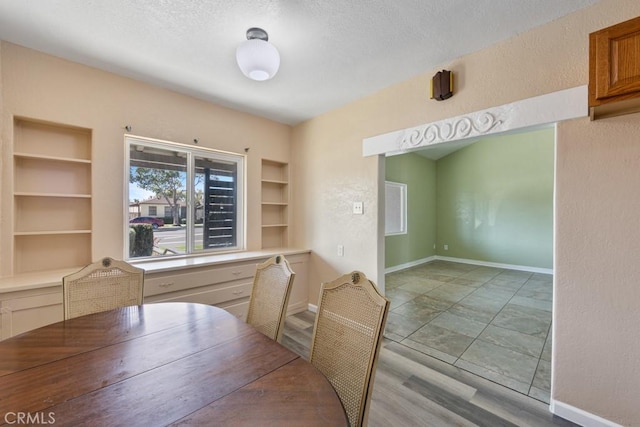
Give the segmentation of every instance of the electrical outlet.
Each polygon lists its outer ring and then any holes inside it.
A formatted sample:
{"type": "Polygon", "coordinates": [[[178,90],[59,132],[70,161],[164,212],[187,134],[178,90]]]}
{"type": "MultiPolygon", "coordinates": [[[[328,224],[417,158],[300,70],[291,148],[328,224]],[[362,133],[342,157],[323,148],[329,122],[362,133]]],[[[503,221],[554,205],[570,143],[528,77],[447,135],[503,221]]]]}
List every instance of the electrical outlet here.
{"type": "Polygon", "coordinates": [[[448,245],[446,244],[445,243],[444,248],[445,251],[449,249],[448,245]]]}
{"type": "Polygon", "coordinates": [[[337,255],[340,257],[344,256],[344,246],[342,245],[338,245],[337,248],[337,255]]]}
{"type": "Polygon", "coordinates": [[[353,205],[353,214],[362,215],[363,213],[363,202],[354,202],[353,205]]]}

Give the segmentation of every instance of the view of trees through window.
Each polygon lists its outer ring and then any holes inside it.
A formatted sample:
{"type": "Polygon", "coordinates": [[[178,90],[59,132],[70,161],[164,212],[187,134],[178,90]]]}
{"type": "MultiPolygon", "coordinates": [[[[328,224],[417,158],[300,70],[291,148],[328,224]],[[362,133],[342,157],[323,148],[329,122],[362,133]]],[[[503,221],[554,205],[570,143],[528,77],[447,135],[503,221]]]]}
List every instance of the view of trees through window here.
{"type": "Polygon", "coordinates": [[[129,224],[128,249],[129,258],[160,256],[174,256],[206,251],[217,251],[242,248],[243,242],[243,156],[175,144],[128,137],[129,153],[128,220],[129,224]]]}

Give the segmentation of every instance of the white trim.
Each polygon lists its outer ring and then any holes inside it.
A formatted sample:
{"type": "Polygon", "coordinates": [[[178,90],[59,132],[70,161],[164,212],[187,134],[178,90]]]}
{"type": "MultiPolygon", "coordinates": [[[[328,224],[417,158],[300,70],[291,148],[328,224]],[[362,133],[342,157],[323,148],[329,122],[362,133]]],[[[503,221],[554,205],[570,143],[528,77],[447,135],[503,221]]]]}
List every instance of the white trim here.
{"type": "Polygon", "coordinates": [[[440,256],[437,255],[426,258],[395,266],[384,269],[386,274],[402,270],[426,263],[431,261],[438,260],[462,263],[483,266],[499,268],[545,274],[553,274],[553,269],[542,268],[529,266],[506,264],[459,258],[440,256]]]}
{"type": "Polygon", "coordinates": [[[307,304],[302,301],[292,304],[288,305],[286,313],[286,316],[299,313],[304,311],[307,310],[307,304]]]}
{"type": "Polygon", "coordinates": [[[544,125],[570,119],[588,116],[588,87],[584,85],[547,94],[467,114],[367,138],[363,139],[363,156],[399,154],[428,146],[512,131],[544,125]]]}
{"type": "Polygon", "coordinates": [[[383,295],[386,295],[385,268],[385,246],[386,242],[385,231],[385,217],[384,219],[386,205],[384,185],[386,174],[386,160],[384,156],[378,156],[377,161],[378,176],[377,177],[377,217],[376,221],[377,225],[376,234],[376,242],[377,246],[376,257],[376,276],[374,280],[377,280],[377,284],[383,295]]]}
{"type": "Polygon", "coordinates": [[[402,264],[386,268],[384,273],[387,274],[417,266],[422,264],[436,260],[436,256],[432,256],[430,257],[421,259],[402,264]]]}
{"type": "Polygon", "coordinates": [[[439,260],[463,263],[475,265],[499,268],[538,273],[549,274],[553,274],[553,269],[534,267],[530,266],[516,265],[500,263],[489,262],[476,260],[455,258],[452,257],[436,256],[435,259],[439,260]]]}
{"type": "Polygon", "coordinates": [[[314,313],[317,313],[317,307],[318,309],[317,305],[314,305],[310,303],[308,305],[308,310],[314,313]]]}
{"type": "Polygon", "coordinates": [[[406,183],[389,181],[385,181],[385,236],[403,235],[407,235],[407,197],[408,187],[406,183]]]}
{"type": "Polygon", "coordinates": [[[552,399],[549,408],[551,413],[585,427],[622,427],[621,425],[585,411],[565,403],[552,399]]]}

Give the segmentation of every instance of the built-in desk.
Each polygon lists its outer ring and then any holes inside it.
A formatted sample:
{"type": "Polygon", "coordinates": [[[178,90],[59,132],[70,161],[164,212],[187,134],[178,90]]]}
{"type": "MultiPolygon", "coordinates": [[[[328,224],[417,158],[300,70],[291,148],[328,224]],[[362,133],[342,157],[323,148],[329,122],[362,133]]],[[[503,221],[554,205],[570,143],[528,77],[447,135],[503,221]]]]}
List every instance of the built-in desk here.
{"type": "MultiPolygon", "coordinates": [[[[145,269],[144,302],[185,302],[204,303],[221,307],[245,320],[256,264],[264,261],[275,254],[281,254],[285,256],[296,274],[288,307],[289,314],[305,311],[308,303],[308,268],[309,250],[293,249],[274,249],[172,259],[164,259],[134,262],[135,266],[145,269]]],[[[23,274],[10,277],[0,278],[0,339],[4,339],[63,319],[62,294],[62,277],[80,268],[67,269],[23,274]]]]}

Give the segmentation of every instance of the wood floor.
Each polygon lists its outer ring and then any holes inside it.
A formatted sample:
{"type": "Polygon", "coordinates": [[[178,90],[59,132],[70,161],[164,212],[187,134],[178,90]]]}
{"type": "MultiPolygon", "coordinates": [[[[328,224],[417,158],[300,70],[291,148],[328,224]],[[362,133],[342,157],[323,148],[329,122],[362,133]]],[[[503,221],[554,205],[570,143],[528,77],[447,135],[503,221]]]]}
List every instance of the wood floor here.
{"type": "MultiPolygon", "coordinates": [[[[379,358],[369,419],[369,427],[428,426],[573,426],[576,425],[551,414],[547,405],[539,401],[424,354],[396,342],[385,340],[379,358]]],[[[307,359],[313,329],[314,313],[306,311],[287,318],[282,344],[307,359]]]]}

